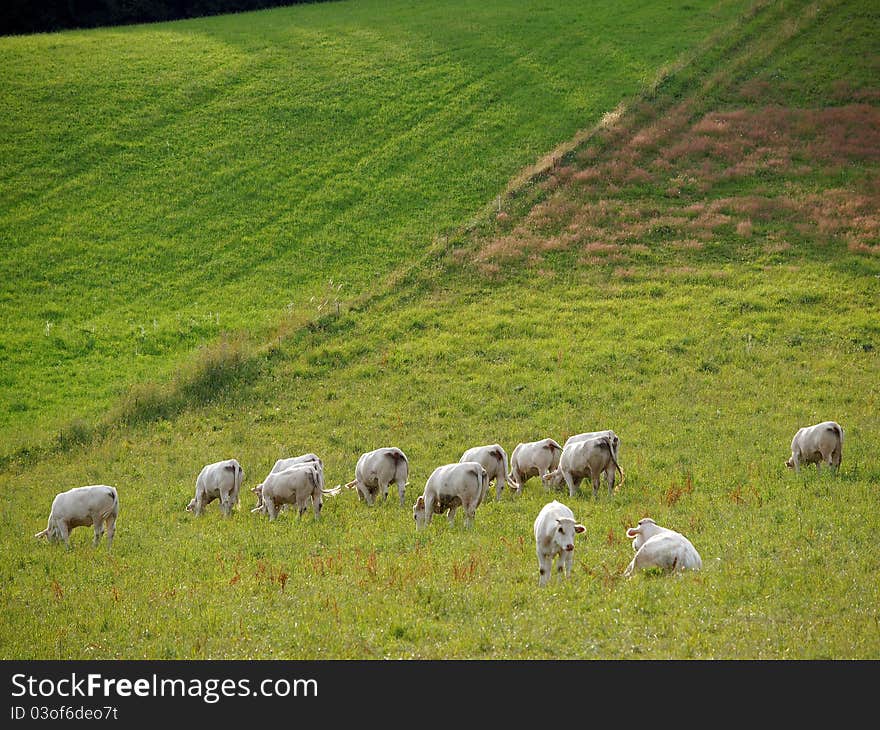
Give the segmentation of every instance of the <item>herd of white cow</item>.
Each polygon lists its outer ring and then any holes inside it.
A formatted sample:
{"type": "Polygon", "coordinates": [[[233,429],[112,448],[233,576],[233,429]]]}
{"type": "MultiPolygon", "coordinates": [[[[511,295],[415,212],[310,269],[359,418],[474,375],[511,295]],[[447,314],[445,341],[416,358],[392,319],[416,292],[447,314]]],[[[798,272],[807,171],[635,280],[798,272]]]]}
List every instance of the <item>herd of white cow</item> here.
{"type": "MultiPolygon", "coordinates": [[[[519,493],[528,479],[539,476],[546,489],[567,487],[570,498],[575,496],[582,481],[589,478],[596,498],[603,475],[609,494],[613,494],[617,472],[622,486],[625,477],[618,461],[620,439],[612,430],[582,433],[569,438],[562,447],[552,438],[518,444],[509,457],[498,443],[465,450],[458,462],[438,466],[431,474],[412,508],[416,529],[424,529],[436,514],[445,514],[452,525],[458,507],[463,509],[465,527],[473,526],[476,509],[485,501],[491,481],[495,480],[496,500],[500,500],[505,484],[514,493],[519,493]]],[[[344,485],[325,489],[322,459],[312,453],[278,460],[263,481],[251,489],[258,502],[251,512],[265,513],[271,522],[287,504],[296,507],[300,517],[311,505],[316,519],[320,518],[324,496],[336,496],[344,485]]],[[[34,537],[63,542],[70,548],[69,536],[72,528],[93,525],[95,547],[106,530],[108,551],[112,546],[119,509],[119,494],[113,486],[95,485],[73,488],[54,497],[46,528],[34,537]]],[[[700,554],[685,536],[646,517],[625,532],[636,553],[623,574],[631,577],[636,570],[655,568],[672,572],[702,569],[700,554]]],[[[541,587],[549,582],[555,560],[558,574],[567,578],[571,572],[575,535],[585,531],[570,508],[554,499],[541,509],[533,525],[541,587]]],[[[343,487],[357,491],[358,499],[369,505],[387,498],[390,485],[396,485],[401,506],[405,506],[405,489],[408,485],[409,463],[402,449],[387,446],[362,454],[355,465],[355,477],[343,487]]],[[[195,494],[185,509],[198,516],[216,499],[222,511],[227,517],[238,503],[244,472],[236,458],[205,465],[197,476],[195,494]]],[[[798,429],[791,443],[791,456],[784,464],[798,472],[802,465],[814,464],[840,470],[844,430],[833,420],[798,429]]]]}

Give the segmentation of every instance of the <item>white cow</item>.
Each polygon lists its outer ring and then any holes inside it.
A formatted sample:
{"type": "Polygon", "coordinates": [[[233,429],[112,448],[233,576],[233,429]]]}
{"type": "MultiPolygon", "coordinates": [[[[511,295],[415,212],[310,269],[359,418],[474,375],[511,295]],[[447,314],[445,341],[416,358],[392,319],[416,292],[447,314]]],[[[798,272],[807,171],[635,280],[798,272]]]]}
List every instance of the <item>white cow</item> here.
{"type": "Polygon", "coordinates": [[[346,489],[356,488],[359,499],[365,500],[368,505],[373,505],[378,495],[381,494],[383,500],[387,499],[388,490],[391,483],[396,483],[399,496],[400,505],[404,507],[405,491],[407,484],[409,466],[407,458],[401,449],[394,447],[384,447],[362,454],[358,460],[355,471],[355,479],[345,485],[346,489]]]}
{"type": "Polygon", "coordinates": [[[281,507],[288,504],[296,505],[300,519],[307,509],[311,500],[316,520],[320,518],[324,495],[334,496],[340,492],[341,486],[330,490],[323,489],[323,479],[321,471],[316,462],[299,462],[279,471],[273,471],[259,484],[250,490],[258,496],[258,504],[251,512],[259,511],[268,515],[270,521],[274,521],[281,507]]]}
{"type": "Polygon", "coordinates": [[[793,438],[791,445],[792,456],[785,462],[787,467],[799,472],[801,464],[816,464],[817,471],[821,471],[821,464],[826,463],[837,473],[840,467],[844,434],[843,430],[839,424],[833,421],[826,421],[812,426],[800,428],[793,438]]]}
{"type": "MultiPolygon", "coordinates": [[[[498,444],[479,446],[466,450],[460,458],[460,462],[475,461],[481,464],[487,470],[489,482],[495,478],[496,494],[496,500],[500,500],[504,485],[508,484],[509,488],[514,489],[508,482],[508,458],[504,449],[498,444]]],[[[485,500],[485,493],[481,498],[481,502],[485,500]]]]}
{"type": "Polygon", "coordinates": [[[570,497],[574,497],[583,479],[588,478],[592,481],[594,499],[598,496],[600,477],[604,473],[609,495],[613,494],[615,471],[620,471],[622,486],[625,475],[616,460],[612,440],[607,435],[586,440],[571,442],[563,449],[558,466],[554,471],[542,476],[542,482],[546,488],[555,488],[567,483],[570,497]]]}
{"type": "Polygon", "coordinates": [[[623,573],[628,577],[632,576],[636,569],[645,569],[655,567],[669,571],[700,570],[702,566],[701,557],[688,539],[678,532],[660,526],[652,519],[647,517],[640,520],[637,527],[627,529],[626,536],[633,540],[632,544],[636,554],[623,573]]]}
{"type": "Polygon", "coordinates": [[[552,501],[545,505],[539,513],[534,523],[534,531],[539,569],[539,586],[545,586],[551,579],[553,562],[555,558],[558,572],[566,578],[570,576],[573,559],[574,541],[575,534],[585,532],[585,526],[577,522],[571,509],[557,501],[552,501]]]}
{"type": "Polygon", "coordinates": [[[448,511],[448,522],[452,526],[457,508],[462,507],[465,513],[464,526],[469,527],[473,525],[475,512],[481,501],[481,497],[488,488],[488,473],[481,463],[474,461],[468,461],[444,465],[436,468],[428,478],[423,494],[419,496],[413,507],[413,515],[417,529],[421,529],[429,525],[434,514],[442,514],[448,511]]]}
{"type": "Polygon", "coordinates": [[[546,438],[540,441],[520,443],[515,447],[511,455],[508,481],[513,484],[515,491],[520,491],[528,479],[535,476],[542,477],[558,467],[562,448],[553,438],[546,438]]]}
{"type": "Polygon", "coordinates": [[[306,453],[301,455],[285,458],[277,459],[270,472],[271,473],[282,471],[295,464],[313,463],[317,464],[320,470],[323,471],[323,462],[315,453],[306,453]]]}
{"type": "Polygon", "coordinates": [[[195,495],[185,509],[196,515],[200,515],[208,505],[216,499],[220,499],[220,504],[223,514],[228,516],[239,501],[239,493],[243,478],[243,470],[239,463],[236,459],[229,459],[204,466],[197,477],[195,495]]]}
{"type": "Polygon", "coordinates": [[[619,452],[620,440],[614,430],[608,430],[580,433],[569,437],[563,445],[563,449],[573,443],[580,441],[589,440],[594,438],[606,436],[610,438],[614,454],[614,458],[619,462],[619,452]]]}
{"type": "Polygon", "coordinates": [[[70,550],[69,534],[74,527],[94,525],[94,546],[96,547],[106,527],[108,552],[112,546],[119,509],[118,491],[112,486],[102,485],[92,485],[73,488],[56,496],[52,503],[46,529],[36,534],[36,538],[46,537],[49,542],[63,541],[70,550]]]}
{"type": "MultiPolygon", "coordinates": [[[[293,465],[310,463],[316,465],[319,469],[321,481],[321,487],[324,488],[324,481],[323,462],[315,453],[306,453],[302,455],[278,459],[270,470],[270,474],[276,473],[284,470],[293,465]]],[[[261,507],[261,500],[260,493],[257,491],[258,499],[257,509],[261,507]]],[[[254,487],[250,491],[255,492],[254,487]]],[[[281,507],[286,508],[286,504],[281,507]]]]}

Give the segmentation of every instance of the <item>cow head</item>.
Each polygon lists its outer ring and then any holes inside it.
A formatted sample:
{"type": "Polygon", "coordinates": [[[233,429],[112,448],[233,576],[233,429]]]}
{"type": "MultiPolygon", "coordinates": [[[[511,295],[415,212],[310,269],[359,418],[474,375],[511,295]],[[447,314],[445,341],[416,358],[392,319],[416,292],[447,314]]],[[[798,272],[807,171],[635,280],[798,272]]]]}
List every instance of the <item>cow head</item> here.
{"type": "Polygon", "coordinates": [[[50,544],[61,540],[60,531],[54,519],[50,516],[47,528],[40,532],[34,535],[35,538],[45,538],[50,544]]]}
{"type": "Polygon", "coordinates": [[[794,461],[793,457],[790,457],[789,459],[785,461],[785,466],[790,469],[794,469],[794,461]]]}
{"type": "Polygon", "coordinates": [[[564,480],[561,469],[556,469],[542,476],[541,477],[542,483],[545,488],[557,488],[563,486],[564,480]]]}
{"type": "Polygon", "coordinates": [[[427,517],[424,495],[420,495],[417,499],[413,507],[413,515],[415,523],[417,529],[421,529],[426,525],[427,517]]]}
{"type": "Polygon", "coordinates": [[[659,531],[660,531],[656,523],[652,518],[647,517],[639,520],[637,527],[627,529],[626,533],[627,537],[633,540],[632,546],[635,551],[639,550],[643,543],[659,531]]]}
{"type": "Polygon", "coordinates": [[[574,548],[574,535],[585,532],[585,527],[571,518],[557,518],[554,528],[552,540],[555,547],[560,551],[572,552],[574,548]]]}

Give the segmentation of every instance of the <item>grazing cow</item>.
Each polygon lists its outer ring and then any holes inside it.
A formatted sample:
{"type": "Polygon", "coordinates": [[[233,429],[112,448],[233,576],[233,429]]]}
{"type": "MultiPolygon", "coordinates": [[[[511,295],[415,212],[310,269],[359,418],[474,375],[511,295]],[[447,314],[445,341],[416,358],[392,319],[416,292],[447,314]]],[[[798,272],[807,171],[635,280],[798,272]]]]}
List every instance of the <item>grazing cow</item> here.
{"type": "Polygon", "coordinates": [[[678,532],[659,526],[652,518],[642,518],[636,528],[627,528],[626,535],[633,540],[632,544],[636,554],[623,573],[628,577],[632,576],[636,569],[658,568],[668,571],[700,570],[702,566],[701,557],[688,539],[678,532]]]}
{"type": "Polygon", "coordinates": [[[359,499],[365,500],[368,505],[373,505],[380,493],[384,502],[387,498],[390,483],[396,483],[399,496],[400,506],[404,506],[405,492],[408,476],[408,460],[403,451],[395,447],[386,447],[363,453],[356,464],[355,479],[345,485],[346,489],[356,488],[359,499]]]}
{"type": "Polygon", "coordinates": [[[236,459],[229,459],[204,466],[197,477],[195,495],[185,509],[196,515],[200,515],[208,505],[216,499],[220,500],[221,509],[224,515],[229,516],[239,500],[239,493],[243,478],[243,470],[239,463],[236,459]]]}
{"type": "Polygon", "coordinates": [[[279,471],[273,471],[259,484],[250,490],[258,496],[258,504],[251,512],[259,511],[268,514],[270,521],[274,521],[281,507],[288,504],[296,505],[300,519],[311,501],[316,519],[320,519],[324,495],[334,496],[340,492],[341,486],[329,490],[323,489],[323,479],[321,470],[316,462],[300,462],[279,471]]]}
{"type": "Polygon", "coordinates": [[[585,440],[572,442],[565,446],[562,452],[558,467],[541,478],[545,488],[558,487],[565,483],[568,487],[570,497],[574,497],[583,478],[591,478],[594,499],[598,496],[600,476],[604,473],[609,495],[613,495],[615,471],[620,471],[622,485],[625,476],[616,459],[612,440],[608,435],[585,440]]]}
{"type": "Polygon", "coordinates": [[[555,558],[560,577],[569,578],[573,560],[574,534],[586,532],[584,525],[577,523],[570,508],[554,500],[545,505],[539,513],[534,523],[534,531],[539,569],[539,585],[544,586],[550,581],[552,573],[552,565],[555,558]]]}
{"type": "MultiPolygon", "coordinates": [[[[323,462],[315,453],[307,453],[297,456],[278,459],[270,470],[270,474],[276,473],[284,470],[293,465],[311,463],[316,464],[319,469],[321,481],[321,487],[324,488],[323,462]]],[[[258,499],[257,509],[261,507],[261,500],[260,493],[257,491],[258,499]]],[[[286,508],[288,504],[283,504],[282,509],[286,508]]],[[[255,492],[254,487],[250,491],[255,492]]]]}
{"type": "Polygon", "coordinates": [[[419,496],[413,507],[413,514],[417,529],[421,529],[429,525],[434,514],[442,514],[448,511],[448,522],[452,526],[457,508],[461,506],[465,511],[464,526],[469,528],[473,523],[476,509],[481,504],[481,497],[488,488],[488,474],[483,465],[475,461],[465,461],[437,467],[428,478],[423,494],[419,496]]]}
{"type": "Polygon", "coordinates": [[[112,486],[102,485],[92,485],[73,488],[56,496],[52,503],[46,529],[36,534],[36,538],[46,537],[49,542],[63,540],[67,548],[71,548],[69,538],[71,530],[76,527],[94,525],[94,546],[97,547],[99,541],[106,528],[108,552],[112,546],[119,509],[118,491],[112,486]]]}
{"type": "Polygon", "coordinates": [[[843,430],[839,424],[833,421],[826,421],[812,426],[800,428],[796,433],[791,443],[791,457],[785,462],[787,467],[799,472],[801,464],[816,464],[817,471],[821,471],[821,464],[826,463],[837,473],[840,467],[844,434],[843,430]]]}
{"type": "Polygon", "coordinates": [[[271,473],[282,471],[295,464],[314,463],[323,471],[323,462],[315,453],[306,453],[301,455],[285,458],[277,459],[270,472],[271,473]]]}
{"type": "Polygon", "coordinates": [[[558,467],[562,448],[553,438],[546,438],[540,441],[520,443],[515,447],[511,455],[508,481],[512,484],[515,491],[520,491],[528,479],[535,476],[542,477],[558,467]]]}
{"type": "Polygon", "coordinates": [[[606,436],[610,438],[613,450],[615,460],[619,461],[619,453],[620,439],[613,430],[603,430],[605,431],[586,432],[574,435],[568,438],[563,445],[563,449],[573,443],[580,441],[589,440],[594,438],[606,436]]]}
{"type": "MultiPolygon", "coordinates": [[[[460,458],[460,462],[475,461],[481,464],[487,470],[489,482],[495,478],[496,494],[496,500],[500,500],[503,488],[508,481],[508,458],[504,449],[498,443],[493,445],[479,446],[468,449],[460,458]]],[[[481,498],[481,502],[485,500],[485,493],[481,498]]]]}

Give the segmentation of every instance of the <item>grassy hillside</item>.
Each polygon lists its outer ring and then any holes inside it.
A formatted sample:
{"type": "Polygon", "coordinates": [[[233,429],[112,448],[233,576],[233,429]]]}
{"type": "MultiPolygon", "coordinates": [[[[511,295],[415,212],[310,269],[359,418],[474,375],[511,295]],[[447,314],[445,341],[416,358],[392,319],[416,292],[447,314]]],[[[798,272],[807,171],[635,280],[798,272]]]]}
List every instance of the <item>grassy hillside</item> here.
{"type": "Polygon", "coordinates": [[[57,453],[9,460],[0,478],[4,613],[0,647],[6,658],[606,658],[878,659],[880,654],[877,528],[880,271],[877,200],[879,17],[868,2],[758,2],[715,38],[607,106],[618,111],[542,148],[536,165],[483,198],[420,252],[404,248],[371,298],[340,292],[340,305],[240,352],[246,365],[205,403],[109,430],[102,438],[57,453]],[[385,444],[402,447],[412,464],[406,505],[415,501],[431,471],[474,445],[499,441],[510,453],[518,442],[603,428],[616,429],[626,481],[616,493],[547,494],[537,480],[479,508],[473,530],[438,519],[422,533],[395,500],[369,509],[348,490],[326,502],[322,521],[285,514],[274,523],[249,512],[252,494],[227,521],[214,506],[199,520],[184,511],[202,464],[234,456],[244,464],[246,489],[258,483],[277,457],[313,450],[324,458],[328,485],[349,482],[359,453],[385,444]],[[92,550],[87,529],[74,532],[74,551],[33,542],[56,492],[89,482],[118,485],[122,506],[113,554],[92,550]],[[624,530],[646,515],[687,535],[701,553],[705,570],[689,575],[621,577],[633,553],[624,530]],[[572,580],[539,589],[531,523],[552,497],[567,503],[588,530],[577,539],[572,580]],[[837,419],[847,432],[841,474],[792,473],[783,467],[796,428],[825,419],[837,419]]]}
{"type": "Polygon", "coordinates": [[[431,4],[358,0],[164,24],[0,39],[0,95],[5,111],[0,124],[0,230],[6,255],[0,265],[0,297],[7,315],[0,324],[0,443],[3,452],[83,435],[134,383],[171,380],[177,368],[209,369],[198,350],[225,335],[261,342],[278,326],[295,326],[314,316],[328,295],[350,298],[364,292],[500,192],[514,172],[598,118],[747,7],[746,0],[699,0],[676,10],[635,1],[553,4],[504,0],[479,4],[450,0],[431,4]]]}

